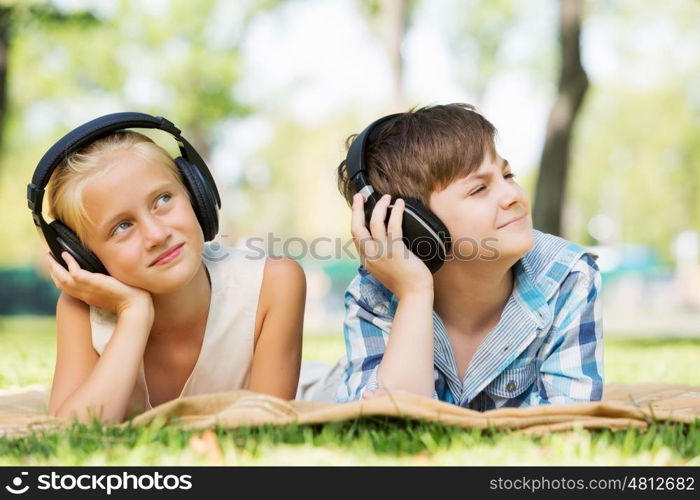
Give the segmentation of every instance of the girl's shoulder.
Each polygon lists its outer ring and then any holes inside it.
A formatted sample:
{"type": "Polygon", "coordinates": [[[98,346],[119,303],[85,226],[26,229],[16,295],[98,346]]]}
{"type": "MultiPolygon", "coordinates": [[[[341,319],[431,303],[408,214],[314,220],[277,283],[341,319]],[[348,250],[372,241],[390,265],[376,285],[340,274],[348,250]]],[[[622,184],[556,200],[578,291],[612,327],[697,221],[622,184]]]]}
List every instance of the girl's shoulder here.
{"type": "Polygon", "coordinates": [[[223,283],[230,285],[259,285],[262,279],[267,259],[267,255],[261,252],[254,252],[236,247],[226,246],[216,242],[205,242],[202,254],[202,259],[212,277],[223,283]]]}
{"type": "Polygon", "coordinates": [[[236,247],[224,246],[215,242],[206,242],[202,254],[203,259],[209,270],[225,274],[230,278],[236,279],[251,278],[260,282],[264,276],[278,285],[283,285],[287,279],[297,280],[304,277],[303,268],[294,260],[287,257],[268,255],[264,252],[236,247]]]}

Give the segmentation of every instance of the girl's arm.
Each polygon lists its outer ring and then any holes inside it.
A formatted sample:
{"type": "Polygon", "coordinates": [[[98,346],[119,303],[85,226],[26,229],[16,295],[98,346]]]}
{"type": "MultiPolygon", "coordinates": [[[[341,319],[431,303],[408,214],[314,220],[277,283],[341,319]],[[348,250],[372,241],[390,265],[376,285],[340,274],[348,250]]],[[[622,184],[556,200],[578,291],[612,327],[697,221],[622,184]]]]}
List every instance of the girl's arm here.
{"type": "Polygon", "coordinates": [[[92,348],[89,315],[89,305],[64,293],[60,296],[57,306],[57,358],[49,406],[49,414],[65,418],[74,417],[83,422],[89,421],[94,417],[104,422],[122,421],[126,412],[153,320],[153,307],[146,302],[130,305],[119,314],[114,332],[101,357],[92,348]]]}
{"type": "Polygon", "coordinates": [[[251,371],[250,390],[275,396],[285,399],[294,399],[297,388],[301,359],[302,337],[306,290],[306,282],[304,272],[300,265],[292,259],[283,258],[279,259],[268,259],[265,264],[256,320],[254,353],[251,371]]]}
{"type": "Polygon", "coordinates": [[[46,256],[49,272],[54,283],[62,292],[57,305],[57,359],[49,406],[49,414],[61,417],[75,417],[83,422],[95,417],[103,421],[123,421],[154,318],[152,297],[147,291],[126,285],[112,277],[83,270],[66,251],[61,255],[70,268],[65,269],[48,254],[46,256]],[[91,328],[89,318],[90,304],[115,313],[117,317],[116,328],[102,355],[98,356],[92,347],[91,328]]]}

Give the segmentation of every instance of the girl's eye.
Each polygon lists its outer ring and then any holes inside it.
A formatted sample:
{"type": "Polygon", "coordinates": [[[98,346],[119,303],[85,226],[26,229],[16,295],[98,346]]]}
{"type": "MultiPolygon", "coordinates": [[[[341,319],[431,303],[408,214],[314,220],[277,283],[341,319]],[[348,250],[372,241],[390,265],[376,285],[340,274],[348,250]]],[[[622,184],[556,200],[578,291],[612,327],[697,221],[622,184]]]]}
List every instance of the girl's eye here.
{"type": "Polygon", "coordinates": [[[168,200],[172,198],[171,197],[170,194],[166,194],[168,193],[164,194],[160,197],[159,197],[158,201],[162,199],[167,197],[168,200]]]}
{"type": "MultiPolygon", "coordinates": [[[[120,227],[121,227],[126,224],[130,224],[131,223],[124,221],[126,222],[120,222],[115,228],[112,234],[115,235],[119,233],[120,231],[119,232],[120,227]]],[[[171,195],[166,193],[167,194],[164,194],[158,198],[157,202],[165,198],[167,198],[166,202],[170,200],[171,199],[171,195]]]]}
{"type": "Polygon", "coordinates": [[[511,179],[515,178],[516,176],[515,174],[511,172],[511,173],[506,174],[504,177],[504,178],[511,179]]]}
{"type": "Polygon", "coordinates": [[[115,235],[119,233],[119,228],[126,224],[131,224],[127,222],[121,222],[116,226],[114,231],[113,234],[115,235]]]}

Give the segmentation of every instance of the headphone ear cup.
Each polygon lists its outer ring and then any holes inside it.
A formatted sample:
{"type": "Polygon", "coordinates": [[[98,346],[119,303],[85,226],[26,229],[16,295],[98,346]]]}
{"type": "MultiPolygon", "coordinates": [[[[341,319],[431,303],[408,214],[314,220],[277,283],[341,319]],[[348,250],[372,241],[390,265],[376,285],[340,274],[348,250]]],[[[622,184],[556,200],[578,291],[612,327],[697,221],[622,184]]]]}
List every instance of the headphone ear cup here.
{"type": "Polygon", "coordinates": [[[423,261],[433,274],[441,268],[451,248],[451,237],[449,231],[442,221],[419,200],[409,198],[405,200],[405,208],[402,226],[403,238],[407,247],[423,261]]]}
{"type": "MultiPolygon", "coordinates": [[[[90,272],[109,275],[109,273],[96,255],[91,251],[83,246],[75,233],[59,220],[54,220],[48,225],[56,233],[56,237],[57,242],[63,249],[71,254],[82,268],[90,272]]],[[[64,260],[58,255],[54,255],[60,263],[64,260]]]]}
{"type": "Polygon", "coordinates": [[[218,214],[215,194],[198,169],[182,157],[179,157],[174,160],[176,165],[182,174],[186,186],[191,196],[193,209],[203,231],[205,241],[212,241],[218,232],[218,214]]]}

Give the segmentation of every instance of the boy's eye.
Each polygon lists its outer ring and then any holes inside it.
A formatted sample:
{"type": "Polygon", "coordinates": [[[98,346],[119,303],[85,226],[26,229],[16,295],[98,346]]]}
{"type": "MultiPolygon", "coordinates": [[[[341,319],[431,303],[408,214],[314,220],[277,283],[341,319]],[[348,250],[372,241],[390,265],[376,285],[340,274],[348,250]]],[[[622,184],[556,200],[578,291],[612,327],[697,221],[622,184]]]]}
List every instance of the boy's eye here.
{"type": "MultiPolygon", "coordinates": [[[[482,185],[475,190],[471,192],[471,196],[479,193],[486,189],[486,186],[482,185]]],[[[511,179],[515,178],[515,174],[511,172],[504,174],[504,178],[507,179],[511,179]]]]}

